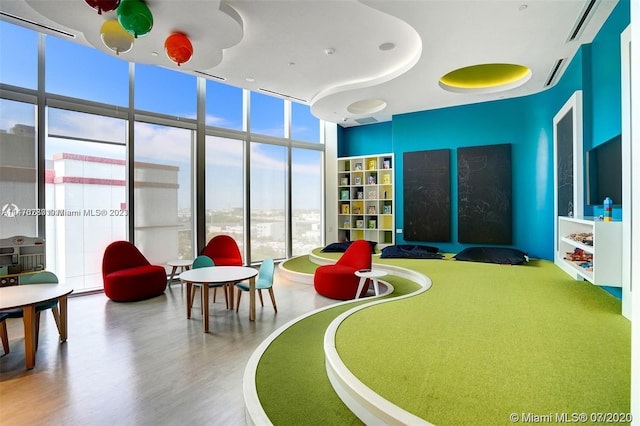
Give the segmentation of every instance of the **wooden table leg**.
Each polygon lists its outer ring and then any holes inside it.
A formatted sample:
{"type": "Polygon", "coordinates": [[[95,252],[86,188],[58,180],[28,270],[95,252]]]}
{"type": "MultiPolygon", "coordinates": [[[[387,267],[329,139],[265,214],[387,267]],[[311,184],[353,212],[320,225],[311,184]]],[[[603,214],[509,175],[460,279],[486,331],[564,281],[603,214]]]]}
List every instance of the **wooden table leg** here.
{"type": "Polygon", "coordinates": [[[168,285],[170,288],[173,281],[174,277],[174,276],[177,270],[177,266],[172,266],[172,270],[168,281],[168,285]]]}
{"type": "Polygon", "coordinates": [[[223,288],[223,290],[227,292],[227,295],[229,303],[228,309],[233,310],[235,309],[234,305],[235,289],[235,284],[233,283],[227,283],[223,288]]]}
{"type": "Polygon", "coordinates": [[[202,300],[201,302],[202,306],[203,324],[204,332],[207,333],[209,332],[209,288],[208,284],[204,283],[201,287],[202,300]]]}
{"type": "Polygon", "coordinates": [[[58,298],[59,306],[59,328],[60,342],[66,342],[67,338],[67,295],[58,298]]]}
{"type": "Polygon", "coordinates": [[[250,296],[249,317],[250,321],[254,321],[255,319],[255,304],[256,306],[255,300],[256,296],[255,283],[255,277],[253,277],[249,280],[250,286],[250,292],[249,290],[250,296]]]}
{"type": "Polygon", "coordinates": [[[191,307],[192,309],[191,302],[192,297],[191,295],[193,290],[192,286],[194,285],[190,282],[186,282],[186,297],[187,315],[187,319],[191,319],[191,307]]]}
{"type": "Polygon", "coordinates": [[[35,305],[30,305],[23,308],[23,317],[25,340],[25,363],[27,369],[33,369],[35,365],[36,352],[35,339],[36,327],[35,322],[36,318],[35,305]]]}

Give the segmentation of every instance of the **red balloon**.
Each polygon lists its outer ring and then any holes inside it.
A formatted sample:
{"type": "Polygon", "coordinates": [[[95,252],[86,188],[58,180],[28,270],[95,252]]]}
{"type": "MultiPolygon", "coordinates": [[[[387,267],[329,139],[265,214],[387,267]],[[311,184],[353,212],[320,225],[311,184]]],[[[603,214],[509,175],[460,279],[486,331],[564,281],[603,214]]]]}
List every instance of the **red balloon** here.
{"type": "Polygon", "coordinates": [[[88,5],[97,10],[100,15],[102,14],[102,11],[108,12],[117,9],[120,3],[120,0],[84,0],[88,5]]]}
{"type": "Polygon", "coordinates": [[[186,35],[181,33],[174,33],[169,35],[165,41],[165,49],[167,56],[179,66],[183,63],[189,62],[193,54],[193,47],[190,41],[186,35]]]}

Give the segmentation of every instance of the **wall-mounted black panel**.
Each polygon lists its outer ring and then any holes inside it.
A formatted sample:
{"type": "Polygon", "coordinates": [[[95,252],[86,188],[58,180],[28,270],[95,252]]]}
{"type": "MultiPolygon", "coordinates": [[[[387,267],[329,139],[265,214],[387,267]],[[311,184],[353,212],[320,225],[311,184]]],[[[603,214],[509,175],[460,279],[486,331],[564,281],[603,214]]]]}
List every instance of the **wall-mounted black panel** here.
{"type": "Polygon", "coordinates": [[[458,178],[458,241],[462,243],[493,244],[512,244],[512,175],[511,144],[494,145],[458,148],[457,152],[458,178]]]}
{"type": "Polygon", "coordinates": [[[573,216],[574,208],[573,203],[574,199],[573,170],[574,165],[573,156],[573,111],[569,111],[556,125],[556,150],[557,160],[556,164],[557,170],[556,172],[558,189],[557,204],[558,215],[565,216],[573,216]]]}
{"type": "Polygon", "coordinates": [[[450,151],[446,149],[414,152],[407,152],[403,153],[404,211],[404,241],[447,242],[451,241],[450,233],[451,221],[450,181],[450,151]]]}

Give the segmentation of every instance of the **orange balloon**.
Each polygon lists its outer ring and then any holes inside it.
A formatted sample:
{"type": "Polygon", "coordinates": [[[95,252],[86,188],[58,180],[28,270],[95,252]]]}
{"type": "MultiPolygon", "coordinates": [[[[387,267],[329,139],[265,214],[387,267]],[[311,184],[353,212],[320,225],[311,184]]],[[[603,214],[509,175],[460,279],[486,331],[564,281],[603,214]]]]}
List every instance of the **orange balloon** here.
{"type": "Polygon", "coordinates": [[[184,63],[188,62],[191,58],[193,54],[193,47],[189,39],[185,34],[179,33],[170,34],[165,41],[165,50],[168,57],[179,66],[184,63]]]}

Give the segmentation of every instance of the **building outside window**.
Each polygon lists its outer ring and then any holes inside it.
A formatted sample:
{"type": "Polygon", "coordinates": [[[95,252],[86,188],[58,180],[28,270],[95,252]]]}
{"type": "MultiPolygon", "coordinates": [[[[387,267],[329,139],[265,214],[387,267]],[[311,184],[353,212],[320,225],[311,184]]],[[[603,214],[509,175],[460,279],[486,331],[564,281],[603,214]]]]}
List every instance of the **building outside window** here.
{"type": "Polygon", "coordinates": [[[230,234],[238,243],[247,263],[256,263],[267,257],[282,259],[293,253],[302,254],[310,247],[321,245],[323,144],[320,135],[320,122],[310,114],[310,107],[172,70],[142,64],[133,65],[115,56],[63,39],[0,21],[0,42],[3,52],[14,52],[0,58],[0,83],[3,89],[0,104],[0,208],[11,203],[21,209],[44,209],[70,213],[39,218],[0,216],[0,239],[17,235],[45,237],[47,250],[46,268],[81,291],[102,287],[100,266],[104,249],[112,240],[132,240],[153,263],[161,264],[173,258],[191,258],[196,255],[195,210],[204,210],[206,241],[218,233],[230,234]],[[204,114],[197,115],[197,79],[204,80],[204,114]],[[204,140],[205,161],[202,171],[196,168],[197,141],[204,140]],[[195,176],[203,176],[205,198],[196,200],[195,176]],[[130,72],[135,78],[133,89],[135,104],[130,108],[130,72]],[[38,87],[38,72],[44,72],[44,86],[38,87]],[[291,108],[291,122],[285,122],[285,108],[291,108]],[[205,128],[206,137],[199,139],[196,128],[205,128]],[[42,111],[44,127],[37,122],[38,111],[42,111]],[[38,61],[40,47],[43,51],[43,64],[38,61]],[[43,151],[44,157],[39,163],[37,153],[43,151]],[[106,217],[101,212],[115,212],[106,217]]]}

